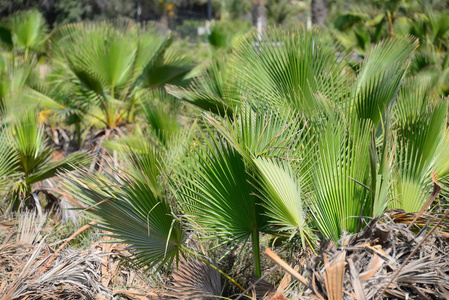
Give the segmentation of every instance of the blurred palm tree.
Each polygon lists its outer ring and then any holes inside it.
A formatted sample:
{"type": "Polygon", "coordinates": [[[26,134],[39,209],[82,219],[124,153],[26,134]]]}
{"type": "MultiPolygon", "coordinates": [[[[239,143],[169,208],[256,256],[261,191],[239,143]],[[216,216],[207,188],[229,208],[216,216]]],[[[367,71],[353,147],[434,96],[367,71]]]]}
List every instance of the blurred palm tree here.
{"type": "Polygon", "coordinates": [[[0,39],[3,46],[8,50],[12,51],[13,54],[23,54],[25,62],[29,59],[30,51],[36,51],[45,44],[47,35],[47,25],[42,15],[38,11],[32,10],[30,11],[18,12],[7,18],[0,26],[0,39]]]}
{"type": "MultiPolygon", "coordinates": [[[[46,144],[46,140],[43,126],[37,125],[37,116],[35,108],[26,110],[21,110],[22,115],[9,126],[2,128],[0,132],[1,145],[0,150],[0,179],[1,185],[0,192],[0,196],[5,205],[5,211],[8,213],[31,207],[43,208],[37,196],[34,192],[34,186],[38,183],[55,176],[60,172],[87,165],[90,160],[86,154],[81,152],[74,153],[63,159],[58,161],[52,161],[52,148],[46,144]]],[[[50,198],[46,199],[50,202],[50,198]]],[[[49,203],[53,205],[56,203],[49,203]]]]}
{"type": "Polygon", "coordinates": [[[97,23],[89,25],[77,24],[62,26],[52,34],[50,41],[51,53],[54,60],[54,71],[51,77],[50,82],[58,94],[65,94],[68,101],[65,105],[72,107],[74,112],[80,116],[87,117],[95,121],[109,133],[122,125],[134,122],[136,110],[139,106],[142,98],[151,90],[163,88],[168,83],[183,85],[189,81],[189,73],[194,65],[191,59],[170,48],[172,37],[168,34],[162,34],[157,27],[149,25],[139,25],[127,22],[119,22],[115,24],[107,23],[97,23]]]}

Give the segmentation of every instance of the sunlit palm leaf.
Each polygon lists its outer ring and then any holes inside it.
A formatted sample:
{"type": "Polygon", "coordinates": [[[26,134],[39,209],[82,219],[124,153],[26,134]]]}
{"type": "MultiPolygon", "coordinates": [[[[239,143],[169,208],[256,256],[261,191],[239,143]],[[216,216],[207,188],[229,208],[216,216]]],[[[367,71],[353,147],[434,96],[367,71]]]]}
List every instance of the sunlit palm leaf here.
{"type": "Polygon", "coordinates": [[[369,170],[370,123],[355,123],[348,125],[340,122],[334,123],[330,122],[323,130],[318,137],[318,148],[317,159],[313,167],[313,185],[314,191],[311,196],[311,212],[321,233],[327,237],[338,238],[343,231],[356,232],[360,216],[370,215],[371,207],[366,186],[368,182],[369,170]]]}
{"type": "Polygon", "coordinates": [[[254,189],[250,182],[252,177],[247,173],[242,156],[227,145],[219,143],[219,144],[208,144],[201,146],[196,155],[192,157],[190,161],[178,174],[186,182],[179,189],[179,195],[186,213],[193,216],[195,222],[199,224],[212,236],[230,238],[234,240],[244,240],[250,237],[253,230],[263,229],[265,225],[262,206],[257,205],[257,199],[253,194],[254,189]]]}
{"type": "Polygon", "coordinates": [[[447,161],[449,157],[447,129],[447,103],[438,100],[437,103],[422,104],[421,108],[417,110],[413,115],[407,114],[403,114],[407,119],[398,118],[397,139],[398,146],[397,153],[397,168],[396,179],[397,183],[394,192],[394,200],[391,204],[391,208],[401,208],[408,212],[419,211],[425,203],[431,186],[431,171],[437,172],[439,176],[446,176],[449,169],[447,161]]]}
{"type": "Polygon", "coordinates": [[[282,111],[274,109],[258,104],[253,104],[250,102],[244,102],[235,112],[232,120],[228,119],[214,118],[208,115],[206,118],[229,143],[250,163],[252,157],[264,156],[279,157],[283,157],[295,159],[296,151],[299,147],[306,129],[301,129],[304,120],[287,110],[282,111]]]}
{"type": "Polygon", "coordinates": [[[12,41],[15,48],[19,49],[23,49],[26,51],[36,49],[40,45],[44,43],[47,29],[47,27],[44,17],[37,11],[33,10],[31,11],[19,12],[11,16],[9,20],[9,25],[11,30],[12,36],[12,41]]]}
{"type": "Polygon", "coordinates": [[[149,25],[140,26],[130,22],[95,23],[90,25],[67,25],[60,28],[51,36],[51,47],[56,67],[51,78],[51,82],[56,84],[57,88],[70,94],[70,99],[76,99],[66,105],[76,108],[79,114],[89,115],[88,111],[83,106],[99,108],[102,113],[92,116],[109,127],[116,127],[119,123],[134,122],[134,113],[143,89],[163,87],[167,83],[181,83],[192,68],[192,62],[187,58],[175,58],[166,54],[171,40],[170,35],[161,35],[157,29],[149,25]]]}
{"type": "Polygon", "coordinates": [[[292,170],[288,163],[277,160],[272,160],[264,158],[256,158],[254,161],[260,173],[260,187],[259,189],[267,211],[267,215],[273,220],[272,222],[275,226],[279,226],[279,230],[284,230],[292,233],[299,232],[301,238],[302,246],[305,247],[306,243],[310,246],[314,246],[312,239],[313,237],[306,221],[306,213],[298,183],[296,178],[293,174],[292,170]]]}
{"type": "Polygon", "coordinates": [[[400,37],[390,39],[376,45],[367,55],[357,78],[353,91],[352,97],[357,115],[360,119],[368,119],[372,120],[375,127],[378,126],[387,106],[395,100],[405,72],[408,66],[408,61],[411,55],[418,45],[416,39],[408,37],[400,37]]]}

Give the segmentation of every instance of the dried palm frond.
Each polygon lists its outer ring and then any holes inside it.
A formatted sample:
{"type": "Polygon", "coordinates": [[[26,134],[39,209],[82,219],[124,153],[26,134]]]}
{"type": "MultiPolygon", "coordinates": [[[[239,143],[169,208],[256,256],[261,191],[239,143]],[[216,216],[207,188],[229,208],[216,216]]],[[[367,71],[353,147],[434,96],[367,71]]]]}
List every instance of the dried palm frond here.
{"type": "Polygon", "coordinates": [[[168,288],[172,291],[168,294],[175,299],[213,300],[220,299],[222,290],[221,287],[221,281],[220,274],[213,268],[203,262],[197,260],[193,261],[182,259],[179,264],[178,271],[173,274],[172,286],[168,288]]]}
{"type": "Polygon", "coordinates": [[[140,299],[160,299],[144,279],[139,276],[139,272],[120,265],[120,257],[130,257],[123,244],[95,243],[90,249],[82,250],[67,249],[55,252],[43,241],[36,245],[16,243],[12,238],[0,246],[0,300],[23,299],[51,300],[56,299],[93,299],[97,300],[110,299],[115,295],[121,294],[130,299],[135,299],[131,295],[145,295],[140,299]],[[146,294],[134,289],[131,293],[126,290],[112,290],[112,288],[132,286],[149,292],[146,294]]]}
{"type": "Polygon", "coordinates": [[[108,298],[112,297],[112,290],[106,287],[101,284],[101,272],[99,272],[103,259],[101,257],[105,255],[99,252],[87,251],[80,255],[79,251],[71,250],[66,250],[57,257],[52,267],[45,272],[41,272],[41,268],[49,256],[48,255],[38,260],[39,254],[43,247],[41,242],[41,246],[36,248],[19,277],[6,294],[11,299],[41,299],[98,299],[98,297],[108,298]]]}
{"type": "MultiPolygon", "coordinates": [[[[421,214],[414,224],[420,226],[422,218],[428,218],[418,234],[407,227],[408,223],[396,222],[403,219],[415,220],[415,215],[411,214],[404,215],[400,212],[392,212],[373,220],[360,233],[342,237],[339,241],[337,246],[332,243],[327,246],[323,246],[320,255],[316,256],[305,268],[305,273],[311,274],[311,278],[306,278],[301,275],[296,276],[306,289],[299,299],[322,299],[322,295],[327,299],[448,299],[449,293],[449,258],[447,254],[449,250],[449,240],[446,234],[441,234],[437,231],[426,233],[430,219],[434,227],[440,227],[441,223],[435,224],[436,218],[421,214]]],[[[274,261],[291,274],[291,268],[283,262],[274,261]]]]}
{"type": "Polygon", "coordinates": [[[39,212],[41,213],[37,213],[34,211],[28,211],[21,213],[18,219],[18,228],[17,243],[32,244],[37,241],[40,237],[40,233],[46,218],[46,214],[42,213],[40,209],[39,212]]]}

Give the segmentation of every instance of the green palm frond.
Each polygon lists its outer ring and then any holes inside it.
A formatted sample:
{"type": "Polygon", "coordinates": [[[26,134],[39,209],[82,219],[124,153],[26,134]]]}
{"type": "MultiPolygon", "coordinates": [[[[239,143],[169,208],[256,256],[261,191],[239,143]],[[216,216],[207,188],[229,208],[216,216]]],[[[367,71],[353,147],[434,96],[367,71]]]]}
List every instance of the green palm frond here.
{"type": "Polygon", "coordinates": [[[370,216],[371,204],[368,198],[369,194],[367,189],[369,176],[369,152],[371,131],[369,122],[352,123],[348,124],[340,122],[330,122],[323,128],[318,137],[316,160],[313,165],[312,175],[313,181],[312,186],[314,191],[311,195],[311,206],[310,210],[314,220],[321,233],[326,237],[337,239],[343,231],[356,232],[359,222],[359,217],[370,216]]]}
{"type": "Polygon", "coordinates": [[[231,116],[234,109],[239,103],[240,97],[239,91],[240,92],[238,83],[231,67],[224,57],[210,62],[199,76],[193,80],[189,86],[185,88],[172,85],[167,85],[167,92],[179,99],[187,101],[205,110],[222,116],[227,115],[231,116]]]}
{"type": "Polygon", "coordinates": [[[387,106],[394,101],[396,97],[406,70],[407,70],[409,58],[418,45],[416,39],[409,37],[397,37],[382,42],[373,47],[371,51],[367,54],[357,78],[352,94],[353,105],[357,116],[362,119],[370,119],[376,128],[378,126],[387,106]]]}
{"type": "Polygon", "coordinates": [[[263,200],[263,204],[266,208],[267,214],[272,220],[272,224],[277,228],[279,225],[279,230],[294,233],[299,232],[303,248],[307,244],[314,249],[313,235],[306,221],[306,212],[298,182],[288,162],[278,160],[263,158],[256,158],[254,161],[259,171],[260,177],[259,191],[263,200]]]}
{"type": "Polygon", "coordinates": [[[28,111],[19,121],[15,123],[11,130],[11,142],[20,160],[20,164],[23,172],[28,175],[33,173],[48,163],[51,157],[51,149],[45,145],[44,128],[38,126],[36,114],[33,112],[28,111]]]}
{"type": "Polygon", "coordinates": [[[161,167],[162,169],[161,161],[164,161],[165,155],[165,151],[156,143],[150,139],[140,136],[133,136],[129,137],[124,137],[105,143],[105,147],[110,149],[117,150],[120,152],[124,159],[123,163],[127,173],[138,179],[141,182],[146,184],[152,191],[153,195],[160,195],[162,192],[162,186],[160,185],[161,167]]]}
{"type": "Polygon", "coordinates": [[[386,211],[391,200],[391,191],[393,184],[393,178],[395,149],[396,145],[392,136],[392,115],[390,110],[388,110],[384,117],[385,121],[382,124],[382,134],[376,139],[374,130],[372,131],[372,135],[370,147],[370,158],[371,180],[370,184],[371,203],[372,207],[371,214],[372,217],[379,217],[386,211]]]}
{"type": "Polygon", "coordinates": [[[303,134],[308,130],[300,127],[304,125],[304,120],[288,110],[283,111],[247,102],[242,104],[235,112],[233,120],[227,119],[214,118],[211,116],[206,116],[208,120],[221,135],[250,163],[252,158],[261,156],[282,157],[295,159],[296,151],[300,146],[303,134]]]}
{"type": "Polygon", "coordinates": [[[174,97],[173,97],[162,90],[155,90],[148,93],[143,99],[141,105],[147,122],[150,127],[150,131],[164,146],[179,132],[181,128],[177,118],[176,111],[173,107],[174,97]]]}
{"type": "Polygon", "coordinates": [[[449,21],[445,12],[438,12],[429,10],[427,13],[428,19],[429,31],[431,39],[432,44],[439,49],[446,50],[448,49],[447,39],[449,35],[449,21]]]}
{"type": "Polygon", "coordinates": [[[29,59],[28,58],[28,50],[35,50],[41,45],[45,42],[46,38],[47,29],[47,25],[43,16],[39,12],[35,10],[19,12],[11,16],[8,20],[8,26],[10,30],[13,47],[19,50],[25,51],[25,60],[29,59]]]}
{"type": "Polygon", "coordinates": [[[225,143],[212,141],[211,144],[205,140],[205,144],[200,144],[191,157],[180,169],[177,175],[183,182],[173,181],[173,186],[177,193],[182,209],[193,224],[197,224],[212,238],[223,238],[228,241],[241,242],[251,238],[252,242],[253,256],[256,276],[260,276],[259,231],[268,231],[265,212],[258,199],[254,194],[254,188],[251,182],[252,178],[247,171],[243,158],[240,154],[225,143]]]}
{"type": "Polygon", "coordinates": [[[50,81],[56,84],[57,88],[68,93],[70,98],[76,100],[71,105],[81,114],[87,115],[93,106],[99,108],[101,113],[93,116],[107,127],[115,127],[122,123],[134,122],[136,107],[140,102],[139,98],[146,93],[142,92],[148,88],[161,88],[168,83],[182,84],[193,67],[192,61],[188,58],[170,54],[169,48],[172,39],[170,35],[162,35],[154,26],[146,25],[140,26],[130,22],[108,23],[104,22],[87,25],[68,25],[60,28],[50,37],[51,47],[55,60],[55,68],[50,81]]]}
{"type": "MultiPolygon", "coordinates": [[[[419,211],[425,203],[427,195],[431,186],[431,172],[434,171],[440,177],[447,175],[448,170],[448,164],[449,150],[447,150],[448,143],[447,130],[447,112],[448,108],[446,102],[440,100],[433,103],[421,103],[421,106],[416,106],[415,110],[412,115],[404,109],[398,119],[396,131],[397,137],[397,158],[396,179],[397,183],[394,190],[394,200],[391,204],[391,208],[401,208],[409,212],[419,211]]],[[[427,100],[427,98],[418,98],[418,94],[415,99],[427,100]]]]}
{"type": "Polygon", "coordinates": [[[90,157],[81,152],[74,153],[63,159],[57,162],[52,161],[52,148],[47,143],[44,132],[44,128],[38,125],[37,120],[37,115],[31,106],[28,111],[24,111],[22,117],[14,121],[1,133],[3,139],[4,145],[1,150],[4,156],[0,164],[0,177],[2,181],[5,180],[5,185],[2,189],[5,193],[4,197],[10,204],[10,208],[14,210],[19,209],[29,198],[33,190],[33,185],[37,183],[55,176],[60,172],[72,170],[77,167],[82,167],[88,165],[91,161],[90,157]],[[9,174],[9,181],[4,178],[9,174]]]}
{"type": "Polygon", "coordinates": [[[16,154],[15,150],[12,146],[10,142],[7,130],[0,130],[0,197],[3,197],[3,195],[9,188],[10,183],[15,181],[19,178],[20,174],[17,174],[17,170],[19,167],[19,158],[16,154]]]}
{"type": "Polygon", "coordinates": [[[101,24],[95,27],[85,28],[80,36],[74,40],[74,44],[66,47],[65,54],[71,67],[83,83],[99,93],[101,93],[99,89],[94,87],[90,82],[95,82],[104,89],[117,89],[124,86],[131,75],[132,69],[137,48],[137,43],[133,36],[126,35],[126,32],[121,32],[104,24],[101,24]]]}
{"type": "Polygon", "coordinates": [[[256,205],[257,199],[253,194],[254,190],[250,182],[252,177],[247,173],[243,157],[237,152],[227,145],[221,144],[200,146],[202,150],[197,150],[197,156],[184,166],[178,175],[186,182],[180,188],[179,193],[180,199],[183,203],[183,207],[187,214],[191,214],[194,218],[196,223],[200,224],[211,236],[230,238],[234,240],[245,240],[250,236],[252,231],[263,228],[262,208],[256,205]]]}
{"type": "Polygon", "coordinates": [[[348,81],[351,77],[349,72],[344,72],[345,60],[339,58],[336,54],[337,44],[331,39],[327,38],[326,33],[315,29],[309,30],[300,28],[290,31],[283,29],[271,29],[264,35],[264,39],[260,39],[256,33],[240,38],[235,47],[235,57],[233,64],[239,77],[244,86],[243,92],[249,93],[255,98],[282,107],[287,106],[309,116],[318,110],[322,110],[331,113],[345,98],[348,81]]]}
{"type": "MultiPolygon", "coordinates": [[[[78,175],[69,175],[66,185],[71,194],[89,206],[95,206],[87,211],[98,221],[99,227],[111,233],[112,236],[129,245],[133,250],[133,262],[138,267],[150,272],[154,266],[161,268],[165,266],[170,266],[173,261],[178,258],[185,239],[185,234],[179,221],[174,215],[173,208],[164,199],[154,195],[150,186],[138,178],[128,175],[115,179],[82,172],[78,175]]],[[[145,176],[144,170],[141,176],[145,176]]]]}

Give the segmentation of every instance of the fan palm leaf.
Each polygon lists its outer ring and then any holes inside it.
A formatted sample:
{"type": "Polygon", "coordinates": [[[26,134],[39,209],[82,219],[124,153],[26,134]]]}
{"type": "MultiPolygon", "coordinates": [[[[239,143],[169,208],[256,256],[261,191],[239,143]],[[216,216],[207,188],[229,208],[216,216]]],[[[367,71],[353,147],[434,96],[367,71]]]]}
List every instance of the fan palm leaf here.
{"type": "Polygon", "coordinates": [[[364,60],[353,89],[352,99],[354,108],[358,117],[362,119],[370,119],[373,123],[375,127],[379,126],[381,120],[387,106],[395,100],[401,83],[408,66],[409,58],[418,45],[416,39],[409,37],[398,37],[381,42],[373,47],[364,60]]]}
{"type": "Polygon", "coordinates": [[[371,206],[367,189],[369,174],[369,152],[371,131],[369,122],[353,123],[346,124],[341,121],[336,123],[330,122],[319,132],[316,160],[313,165],[312,184],[314,191],[311,195],[311,213],[316,224],[322,234],[326,237],[337,239],[343,231],[355,232],[360,221],[358,217],[370,216],[371,206]]]}
{"type": "Polygon", "coordinates": [[[18,179],[20,174],[17,174],[16,170],[19,164],[19,158],[16,153],[13,147],[11,147],[7,130],[1,130],[0,133],[0,186],[0,195],[2,195],[8,191],[10,182],[13,182],[18,179]]]}
{"type": "Polygon", "coordinates": [[[172,139],[181,129],[179,122],[176,115],[176,109],[172,105],[174,98],[162,90],[155,90],[150,92],[144,97],[142,97],[141,105],[148,125],[150,126],[150,130],[153,134],[163,145],[167,145],[172,139]]]}
{"type": "Polygon", "coordinates": [[[37,50],[46,41],[47,25],[43,16],[37,10],[32,10],[28,11],[18,12],[10,16],[2,26],[0,26],[0,39],[4,45],[15,51],[21,51],[24,55],[25,60],[28,60],[30,50],[37,50]]]}
{"type": "Polygon", "coordinates": [[[300,191],[301,186],[306,187],[310,182],[307,172],[310,166],[304,158],[313,151],[304,151],[303,147],[309,145],[308,130],[305,126],[304,120],[293,113],[288,111],[283,112],[247,102],[242,104],[235,112],[232,120],[226,118],[222,120],[209,116],[208,120],[217,131],[243,158],[254,173],[255,187],[261,196],[262,205],[266,208],[266,213],[274,227],[282,231],[284,230],[292,234],[299,232],[304,247],[306,243],[312,244],[311,234],[306,223],[306,213],[303,209],[300,191]],[[300,174],[299,178],[305,180],[300,184],[293,174],[292,168],[287,161],[291,161],[300,174]]]}
{"type": "MultiPolygon", "coordinates": [[[[401,111],[399,103],[397,111],[399,114],[397,122],[397,141],[398,145],[397,156],[397,169],[396,178],[397,182],[394,192],[394,200],[390,206],[396,208],[401,208],[408,212],[419,211],[425,203],[426,195],[431,186],[431,172],[433,171],[437,173],[440,178],[448,174],[448,165],[447,160],[449,153],[447,149],[448,144],[447,127],[447,103],[440,100],[433,103],[421,103],[421,106],[416,106],[415,110],[412,114],[403,105],[401,111]]],[[[419,98],[417,94],[414,99],[420,99],[426,101],[426,97],[419,98]]],[[[408,99],[413,103],[413,99],[407,97],[404,102],[408,99]]]]}
{"type": "Polygon", "coordinates": [[[41,14],[37,11],[27,11],[25,12],[18,13],[12,16],[10,22],[13,35],[12,39],[14,43],[17,48],[33,49],[45,41],[45,36],[47,28],[45,20],[41,14]]]}
{"type": "Polygon", "coordinates": [[[3,195],[6,199],[11,198],[10,208],[16,210],[28,200],[33,190],[33,184],[55,176],[60,172],[73,170],[77,166],[82,166],[87,165],[90,161],[89,157],[81,152],[72,154],[57,162],[52,162],[52,148],[47,146],[43,127],[38,126],[35,112],[27,111],[20,119],[16,121],[4,130],[3,134],[5,143],[2,149],[5,156],[2,156],[0,164],[4,167],[1,176],[2,180],[8,174],[17,180],[11,180],[5,185],[6,194],[3,195]],[[10,164],[7,159],[11,159],[10,164]]]}
{"type": "Polygon", "coordinates": [[[219,238],[224,238],[228,240],[241,242],[251,237],[253,246],[253,255],[256,276],[260,276],[259,232],[267,229],[266,219],[263,208],[254,194],[254,189],[251,183],[251,177],[247,171],[243,157],[226,143],[217,141],[206,142],[200,144],[192,157],[177,174],[185,182],[180,186],[174,182],[183,211],[191,218],[193,223],[199,225],[210,237],[219,238]]]}
{"type": "MultiPolygon", "coordinates": [[[[79,100],[72,104],[76,108],[83,106],[101,108],[101,114],[94,116],[108,127],[116,127],[119,123],[128,121],[133,122],[135,108],[144,89],[161,87],[167,83],[183,83],[193,66],[191,60],[185,57],[181,59],[167,53],[171,40],[170,35],[162,35],[152,26],[145,26],[141,27],[129,22],[116,23],[96,23],[92,25],[66,26],[61,28],[51,36],[51,49],[57,63],[53,78],[63,90],[78,95],[79,100]]],[[[81,113],[88,114],[87,109],[77,109],[81,113]]]]}
{"type": "Polygon", "coordinates": [[[240,96],[240,91],[239,86],[231,66],[223,58],[212,61],[208,64],[201,74],[192,81],[190,85],[185,88],[172,85],[167,85],[167,92],[179,99],[187,101],[205,110],[222,116],[227,115],[232,116],[233,109],[239,104],[240,96]]]}
{"type": "Polygon", "coordinates": [[[88,210],[91,215],[99,221],[100,227],[106,230],[119,240],[129,244],[134,251],[134,261],[138,267],[142,267],[149,271],[154,267],[168,267],[181,253],[187,238],[179,213],[177,204],[166,189],[167,185],[165,178],[177,165],[179,157],[184,157],[188,142],[191,138],[190,132],[180,132],[178,136],[165,145],[147,136],[125,137],[106,143],[107,147],[119,151],[122,162],[122,169],[114,171],[104,176],[97,174],[90,174],[86,171],[81,171],[77,174],[70,175],[67,186],[71,194],[93,209],[88,210]]]}
{"type": "Polygon", "coordinates": [[[256,33],[242,37],[236,44],[234,65],[237,75],[243,83],[245,93],[249,93],[257,99],[265,100],[280,107],[289,107],[309,116],[317,110],[323,110],[329,113],[345,99],[345,87],[351,78],[350,72],[344,72],[345,62],[336,55],[337,44],[331,39],[326,37],[325,33],[315,29],[307,31],[304,27],[290,31],[279,29],[274,29],[267,32],[263,39],[259,39],[256,33]]]}
{"type": "Polygon", "coordinates": [[[281,110],[269,108],[263,105],[247,101],[240,104],[239,108],[235,110],[233,119],[225,118],[215,118],[211,116],[206,117],[210,124],[245,158],[247,163],[251,163],[253,157],[266,156],[273,157],[296,158],[296,149],[300,148],[300,143],[304,141],[304,136],[308,130],[300,127],[304,126],[304,120],[289,110],[281,110]]]}
{"type": "Polygon", "coordinates": [[[256,158],[255,163],[260,173],[260,185],[259,191],[268,215],[272,221],[273,225],[281,231],[286,231],[292,233],[299,232],[303,248],[308,244],[314,248],[313,235],[306,220],[306,212],[297,180],[293,173],[289,163],[285,161],[263,158],[256,158]]]}
{"type": "MultiPolygon", "coordinates": [[[[170,265],[179,255],[185,238],[185,234],[180,223],[174,216],[173,209],[166,200],[155,195],[150,185],[131,175],[126,175],[117,179],[88,174],[81,172],[78,176],[73,175],[69,176],[66,185],[71,194],[93,208],[87,211],[99,221],[99,227],[111,233],[110,235],[129,245],[135,250],[133,262],[138,267],[150,272],[154,266],[160,268],[170,265]]],[[[144,170],[141,175],[145,176],[144,170]]]]}

